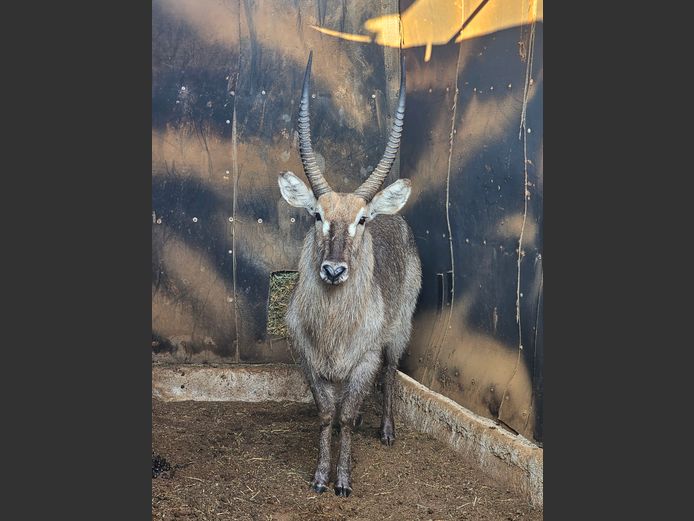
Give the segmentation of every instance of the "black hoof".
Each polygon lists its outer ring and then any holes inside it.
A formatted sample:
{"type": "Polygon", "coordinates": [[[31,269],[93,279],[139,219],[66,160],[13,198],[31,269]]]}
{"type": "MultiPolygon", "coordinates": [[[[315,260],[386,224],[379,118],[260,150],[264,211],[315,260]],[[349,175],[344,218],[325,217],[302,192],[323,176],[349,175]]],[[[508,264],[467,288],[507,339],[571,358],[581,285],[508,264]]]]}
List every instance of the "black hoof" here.
{"type": "Polygon", "coordinates": [[[360,413],[355,420],[355,428],[359,428],[362,425],[363,421],[363,417],[361,413],[360,413]]]}
{"type": "Polygon", "coordinates": [[[392,446],[395,441],[395,431],[391,428],[385,428],[380,431],[380,439],[381,443],[387,446],[392,446]]]}
{"type": "Polygon", "coordinates": [[[390,446],[389,447],[393,445],[395,441],[395,439],[394,437],[390,437],[384,436],[385,437],[381,437],[381,443],[386,446],[390,446]]]}
{"type": "Polygon", "coordinates": [[[327,486],[325,484],[318,482],[314,481],[311,485],[311,489],[320,494],[327,490],[327,486]]]}
{"type": "Polygon", "coordinates": [[[351,494],[352,490],[352,488],[347,486],[336,486],[335,489],[335,494],[340,497],[347,497],[351,494]]]}

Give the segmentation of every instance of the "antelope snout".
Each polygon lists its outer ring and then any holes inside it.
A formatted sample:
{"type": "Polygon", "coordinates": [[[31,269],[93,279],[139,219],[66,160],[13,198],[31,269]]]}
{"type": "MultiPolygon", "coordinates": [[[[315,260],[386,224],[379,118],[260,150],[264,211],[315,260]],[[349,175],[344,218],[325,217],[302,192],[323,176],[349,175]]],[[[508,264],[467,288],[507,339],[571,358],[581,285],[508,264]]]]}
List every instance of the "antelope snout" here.
{"type": "Polygon", "coordinates": [[[348,268],[345,262],[337,262],[327,261],[322,263],[320,277],[326,282],[333,284],[338,284],[347,279],[347,274],[348,268]]]}

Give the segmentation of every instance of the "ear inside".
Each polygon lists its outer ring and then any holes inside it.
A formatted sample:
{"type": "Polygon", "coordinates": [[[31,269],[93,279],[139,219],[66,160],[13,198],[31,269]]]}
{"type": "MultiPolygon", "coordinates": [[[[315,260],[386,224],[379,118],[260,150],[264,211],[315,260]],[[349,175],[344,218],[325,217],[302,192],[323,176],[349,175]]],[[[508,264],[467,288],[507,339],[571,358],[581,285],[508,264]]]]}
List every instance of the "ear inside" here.
{"type": "Polygon", "coordinates": [[[408,179],[400,179],[375,195],[367,208],[368,220],[373,219],[376,215],[381,214],[391,215],[397,213],[406,204],[411,192],[411,181],[408,179]]]}
{"type": "Polygon", "coordinates": [[[280,173],[278,178],[278,182],[282,196],[292,207],[305,208],[311,213],[315,213],[316,199],[311,189],[307,187],[305,183],[290,171],[280,173]]]}

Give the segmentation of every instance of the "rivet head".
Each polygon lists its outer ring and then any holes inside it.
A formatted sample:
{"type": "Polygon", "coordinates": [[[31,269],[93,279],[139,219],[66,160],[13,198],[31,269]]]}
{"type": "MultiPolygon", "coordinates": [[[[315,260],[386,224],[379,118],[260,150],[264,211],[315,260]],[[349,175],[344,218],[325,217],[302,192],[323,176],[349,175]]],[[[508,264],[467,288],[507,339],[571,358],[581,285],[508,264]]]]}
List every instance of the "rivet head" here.
{"type": "Polygon", "coordinates": [[[231,122],[228,118],[226,121],[226,124],[230,124],[231,122]]]}
{"type": "Polygon", "coordinates": [[[372,94],[371,97],[373,99],[375,99],[376,98],[376,94],[372,94]]]}
{"type": "Polygon", "coordinates": [[[314,94],[312,94],[311,97],[313,99],[315,99],[316,95],[314,94]]]}
{"type": "Polygon", "coordinates": [[[291,223],[294,223],[295,222],[295,218],[292,217],[290,220],[291,223]]]}
{"type": "Polygon", "coordinates": [[[228,250],[228,253],[231,254],[233,253],[233,250],[229,249],[231,250],[228,250]]]}
{"type": "Polygon", "coordinates": [[[230,91],[230,95],[233,96],[235,96],[235,91],[231,90],[233,91],[230,91]]]}
{"type": "Polygon", "coordinates": [[[161,224],[162,223],[162,219],[161,218],[157,218],[156,222],[157,224],[161,224]]]}
{"type": "Polygon", "coordinates": [[[232,217],[230,217],[228,218],[229,222],[233,222],[234,220],[234,218],[232,217]]]}
{"type": "Polygon", "coordinates": [[[266,93],[265,89],[264,91],[263,89],[261,92],[262,95],[265,95],[266,93]]]}
{"type": "Polygon", "coordinates": [[[194,222],[198,222],[198,218],[197,217],[193,217],[192,220],[194,222]]]}
{"type": "Polygon", "coordinates": [[[260,224],[264,223],[263,222],[263,219],[261,218],[260,218],[256,221],[260,224]]]}

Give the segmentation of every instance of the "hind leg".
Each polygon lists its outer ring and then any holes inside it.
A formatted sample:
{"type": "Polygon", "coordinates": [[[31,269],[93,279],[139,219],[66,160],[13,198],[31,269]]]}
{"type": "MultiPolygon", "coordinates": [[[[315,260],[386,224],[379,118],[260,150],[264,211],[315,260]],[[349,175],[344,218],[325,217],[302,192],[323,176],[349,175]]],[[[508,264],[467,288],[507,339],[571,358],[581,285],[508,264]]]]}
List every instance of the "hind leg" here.
{"type": "Polygon", "coordinates": [[[393,412],[393,389],[396,372],[399,360],[403,354],[409,335],[409,327],[403,336],[397,341],[386,345],[383,350],[384,368],[382,376],[383,407],[381,424],[379,432],[380,442],[387,446],[393,445],[395,438],[395,426],[393,412]]]}
{"type": "Polygon", "coordinates": [[[395,440],[395,431],[392,407],[393,397],[393,386],[395,375],[396,365],[386,362],[383,374],[382,384],[383,396],[383,407],[381,424],[379,432],[380,440],[384,445],[391,446],[395,440]]]}

